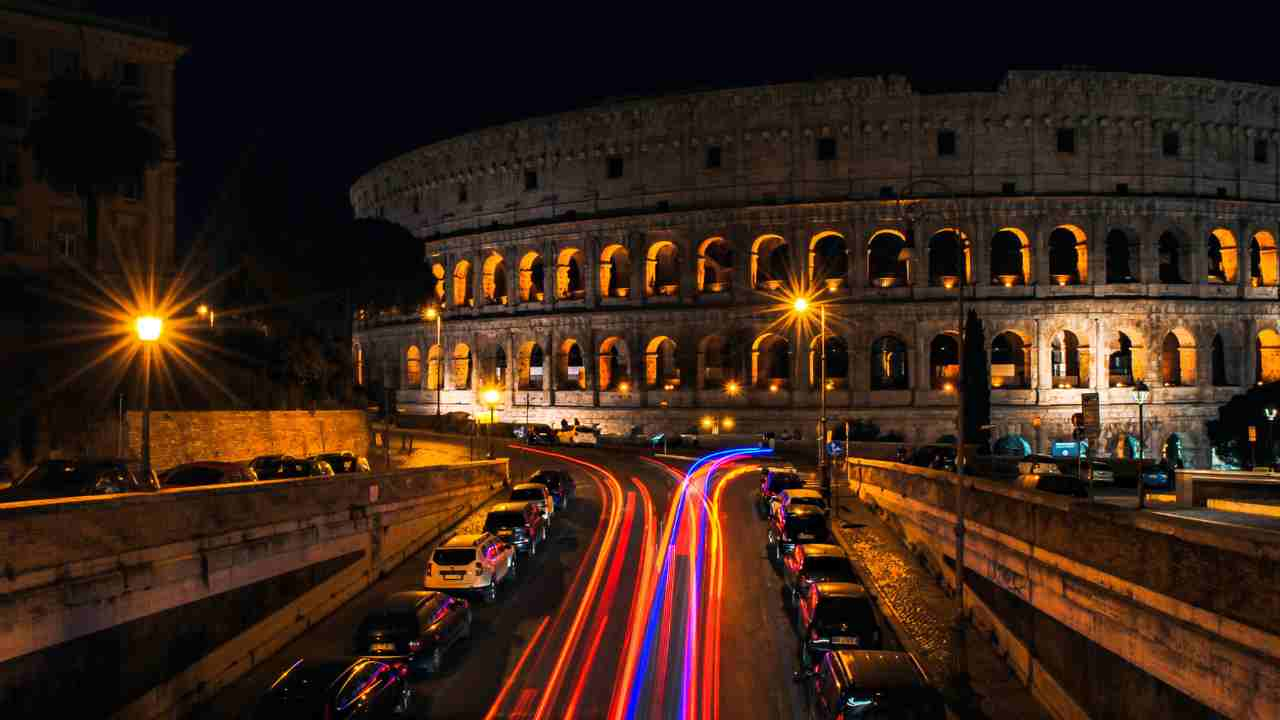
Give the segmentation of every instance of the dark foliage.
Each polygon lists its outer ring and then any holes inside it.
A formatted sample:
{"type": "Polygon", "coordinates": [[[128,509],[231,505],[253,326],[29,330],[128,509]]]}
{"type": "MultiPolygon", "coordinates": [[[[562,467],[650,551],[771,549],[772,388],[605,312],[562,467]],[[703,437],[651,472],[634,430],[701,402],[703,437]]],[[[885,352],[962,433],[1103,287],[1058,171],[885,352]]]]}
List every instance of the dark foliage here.
{"type": "Polygon", "coordinates": [[[1264,409],[1270,406],[1280,408],[1280,383],[1273,383],[1252,387],[1247,392],[1235,396],[1219,409],[1219,419],[1207,421],[1206,427],[1210,442],[1220,459],[1228,463],[1247,468],[1252,465],[1253,451],[1248,440],[1248,427],[1253,424],[1257,429],[1257,464],[1262,465],[1272,465],[1278,458],[1273,446],[1276,439],[1270,436],[1276,429],[1270,426],[1264,415],[1264,409]]]}
{"type": "Polygon", "coordinates": [[[964,398],[963,415],[966,445],[976,444],[985,445],[989,442],[989,431],[980,428],[991,423],[990,371],[987,362],[985,334],[981,323],[975,311],[969,310],[965,326],[963,377],[964,398]]]}

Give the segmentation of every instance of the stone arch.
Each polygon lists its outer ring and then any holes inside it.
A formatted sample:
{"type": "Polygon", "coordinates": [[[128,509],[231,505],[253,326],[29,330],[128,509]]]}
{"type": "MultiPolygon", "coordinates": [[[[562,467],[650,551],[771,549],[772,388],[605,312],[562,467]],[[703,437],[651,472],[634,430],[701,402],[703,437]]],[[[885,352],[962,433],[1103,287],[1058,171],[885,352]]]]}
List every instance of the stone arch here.
{"type": "Polygon", "coordinates": [[[772,234],[758,236],[752,245],[750,270],[752,287],[758,290],[777,290],[790,280],[790,261],[788,243],[781,236],[772,234]]]}
{"type": "Polygon", "coordinates": [[[846,285],[848,274],[848,246],[844,236],[834,231],[823,231],[813,236],[809,244],[808,264],[810,285],[815,288],[825,287],[832,291],[838,290],[846,285]]]}
{"type": "Polygon", "coordinates": [[[1053,388],[1090,388],[1090,379],[1091,355],[1087,338],[1087,333],[1079,335],[1072,331],[1064,328],[1052,336],[1050,351],[1050,369],[1053,388]]]}
{"type": "Polygon", "coordinates": [[[421,380],[421,356],[419,347],[416,345],[411,345],[406,349],[405,375],[407,387],[419,387],[421,380]]]}
{"type": "Polygon", "coordinates": [[[472,353],[469,345],[460,342],[456,344],[453,353],[451,378],[454,384],[454,388],[460,390],[471,388],[473,363],[472,353]]]}
{"type": "Polygon", "coordinates": [[[931,340],[929,348],[929,360],[930,386],[933,390],[952,391],[957,387],[960,379],[960,365],[959,344],[955,333],[940,333],[931,340]]]}
{"type": "Polygon", "coordinates": [[[494,345],[492,380],[494,385],[502,390],[507,388],[510,375],[508,371],[508,360],[506,351],[501,342],[494,345]]]}
{"type": "Polygon", "coordinates": [[[1083,230],[1074,225],[1064,224],[1056,227],[1051,231],[1048,240],[1048,248],[1050,277],[1055,285],[1073,285],[1086,284],[1088,280],[1088,250],[1087,237],[1083,230]]]}
{"type": "Polygon", "coordinates": [[[453,304],[458,307],[474,307],[474,288],[471,279],[471,263],[467,260],[461,260],[455,264],[452,281],[453,285],[453,304]]]}
{"type": "Polygon", "coordinates": [[[790,380],[790,343],[780,335],[773,333],[764,333],[757,337],[752,344],[752,385],[762,389],[780,389],[786,387],[790,380]]]}
{"type": "Polygon", "coordinates": [[[535,251],[529,251],[521,258],[519,266],[519,297],[521,302],[543,302],[545,298],[545,266],[541,254],[535,251]]]}
{"type": "Polygon", "coordinates": [[[698,291],[702,293],[711,293],[726,292],[732,288],[733,263],[733,249],[724,237],[714,236],[701,241],[697,250],[697,275],[698,291]]]}
{"type": "Polygon", "coordinates": [[[650,244],[646,252],[645,277],[645,288],[648,296],[675,296],[679,294],[680,271],[679,266],[679,252],[675,243],[669,240],[659,240],[650,244]]]}
{"type": "Polygon", "coordinates": [[[1158,278],[1160,283],[1169,284],[1181,284],[1189,282],[1192,275],[1191,266],[1191,257],[1184,234],[1174,228],[1170,228],[1161,233],[1157,241],[1158,271],[1158,278]]]}
{"type": "Polygon", "coordinates": [[[1275,237],[1271,232],[1263,230],[1255,232],[1250,240],[1251,276],[1251,284],[1255,286],[1272,287],[1280,284],[1280,259],[1277,255],[1277,245],[1275,237]]]}
{"type": "Polygon", "coordinates": [[[991,276],[990,281],[993,285],[1012,286],[1030,284],[1032,275],[1031,268],[1031,244],[1027,233],[1017,227],[1004,227],[999,229],[992,235],[990,247],[990,264],[991,276]]]}
{"type": "Polygon", "coordinates": [[[1110,284],[1138,283],[1140,263],[1140,247],[1139,240],[1135,232],[1128,228],[1115,227],[1109,230],[1104,240],[1105,282],[1110,284]]]}
{"type": "Polygon", "coordinates": [[[677,347],[675,341],[664,335],[653,337],[646,346],[645,359],[645,378],[646,386],[652,389],[674,389],[680,386],[680,369],[677,362],[677,347]]]}
{"type": "Polygon", "coordinates": [[[581,390],[587,387],[586,363],[582,348],[575,338],[564,339],[559,349],[557,366],[558,370],[557,389],[562,390],[581,390]]]}
{"type": "Polygon", "coordinates": [[[871,346],[870,358],[871,372],[871,390],[904,390],[910,388],[909,362],[907,345],[899,338],[893,335],[884,335],[875,340],[871,346]]]}
{"type": "Polygon", "coordinates": [[[705,389],[719,389],[727,382],[735,380],[729,341],[724,335],[718,334],[706,335],[699,343],[698,351],[703,369],[700,388],[705,389]]]}
{"type": "Polygon", "coordinates": [[[1008,434],[995,441],[993,448],[993,454],[999,456],[1023,457],[1032,454],[1032,449],[1031,444],[1026,438],[1019,434],[1008,434]]]}
{"type": "Polygon", "coordinates": [[[1211,363],[1211,381],[1214,386],[1231,386],[1235,384],[1231,379],[1232,374],[1229,370],[1225,357],[1226,353],[1225,343],[1221,333],[1215,333],[1211,343],[1210,359],[1211,363]]]}
{"type": "Polygon", "coordinates": [[[1257,374],[1256,383],[1262,384],[1280,381],[1280,333],[1270,327],[1260,331],[1255,340],[1255,349],[1257,374]]]}
{"type": "Polygon", "coordinates": [[[1164,335],[1161,346],[1161,369],[1162,381],[1165,386],[1191,386],[1196,384],[1196,345],[1194,335],[1184,328],[1175,328],[1164,335]]]}
{"type": "Polygon", "coordinates": [[[446,269],[443,263],[436,262],[431,265],[429,294],[442,308],[446,301],[446,269]]]}
{"type": "Polygon", "coordinates": [[[968,237],[957,228],[941,228],[932,235],[928,244],[928,280],[930,286],[953,287],[962,282],[969,283],[972,279],[971,257],[968,237]]]}
{"type": "Polygon", "coordinates": [[[617,336],[612,336],[603,340],[600,345],[598,360],[598,374],[600,390],[611,391],[617,390],[622,383],[630,383],[631,376],[630,367],[630,356],[624,339],[617,336]]]}
{"type": "Polygon", "coordinates": [[[545,355],[539,344],[533,341],[527,341],[520,346],[517,355],[517,364],[516,375],[517,385],[520,390],[542,390],[545,371],[545,355]]]}
{"type": "Polygon", "coordinates": [[[883,287],[910,285],[909,262],[910,253],[906,246],[906,238],[900,231],[883,229],[875,231],[869,240],[867,254],[868,282],[874,286],[883,287]]]}
{"type": "Polygon", "coordinates": [[[437,344],[431,346],[428,352],[427,381],[427,388],[433,390],[441,390],[443,386],[444,353],[443,348],[437,344]]]}
{"type": "Polygon", "coordinates": [[[508,293],[507,288],[506,265],[503,256],[495,252],[490,254],[485,260],[482,266],[482,272],[483,292],[486,303],[504,305],[508,304],[508,293]]]}
{"type": "Polygon", "coordinates": [[[1114,331],[1108,342],[1108,387],[1130,387],[1145,377],[1144,349],[1141,336],[1128,334],[1123,331],[1114,331]]]}
{"type": "Polygon", "coordinates": [[[1210,231],[1206,239],[1207,255],[1207,282],[1214,284],[1231,284],[1236,282],[1238,270],[1238,249],[1235,235],[1230,231],[1224,228],[1215,228],[1210,231]]]}
{"type": "Polygon", "coordinates": [[[585,290],[583,264],[583,252],[577,247],[568,247],[560,250],[557,256],[556,271],[556,298],[562,300],[585,299],[585,290]]]}
{"type": "Polygon", "coordinates": [[[992,388],[1021,389],[1030,388],[1031,343],[1018,332],[1010,330],[997,334],[991,342],[990,379],[992,388]]]}
{"type": "Polygon", "coordinates": [[[601,251],[599,271],[601,297],[628,297],[631,279],[629,253],[622,244],[610,244],[601,251]]]}
{"type": "MultiPolygon", "coordinates": [[[[828,390],[842,389],[847,387],[849,371],[849,354],[847,342],[840,336],[827,333],[825,337],[826,375],[828,390]]],[[[822,374],[823,336],[819,335],[811,340],[809,347],[809,387],[815,389],[819,389],[822,374]]]]}

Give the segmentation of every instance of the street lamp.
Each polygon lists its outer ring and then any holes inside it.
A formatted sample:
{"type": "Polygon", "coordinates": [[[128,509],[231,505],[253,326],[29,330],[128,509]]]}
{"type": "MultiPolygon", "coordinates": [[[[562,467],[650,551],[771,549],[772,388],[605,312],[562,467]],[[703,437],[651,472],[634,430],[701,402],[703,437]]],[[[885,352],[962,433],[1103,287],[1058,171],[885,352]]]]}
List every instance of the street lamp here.
{"type": "Polygon", "coordinates": [[[143,344],[144,365],[143,384],[142,452],[142,474],[144,481],[149,483],[151,478],[150,421],[151,404],[150,395],[151,358],[152,346],[161,337],[163,329],[163,320],[157,316],[145,315],[135,319],[135,332],[138,338],[143,344]]]}
{"type": "Polygon", "coordinates": [[[492,387],[487,389],[483,392],[482,399],[484,403],[490,409],[490,422],[486,432],[487,438],[487,458],[493,459],[492,434],[492,430],[495,420],[494,412],[499,401],[500,395],[497,389],[492,387]]]}
{"type": "MultiPolygon", "coordinates": [[[[441,325],[442,319],[441,314],[435,306],[430,306],[423,311],[422,315],[424,320],[429,321],[434,320],[436,324],[437,334],[437,339],[436,346],[439,350],[439,366],[437,369],[436,386],[437,402],[437,416],[441,415],[441,396],[443,381],[443,373],[444,351],[441,339],[441,325]]],[[[430,368],[430,356],[428,362],[430,368]]],[[[430,378],[430,371],[427,376],[430,378]]]]}
{"type": "Polygon", "coordinates": [[[1139,446],[1138,453],[1137,492],[1137,508],[1140,510],[1144,508],[1144,495],[1143,462],[1145,454],[1145,431],[1143,413],[1143,408],[1149,399],[1150,391],[1144,381],[1138,379],[1132,390],[1134,399],[1138,406],[1139,446]]]}
{"type": "Polygon", "coordinates": [[[1274,422],[1277,416],[1277,407],[1269,405],[1263,409],[1264,416],[1268,421],[1268,428],[1267,447],[1268,457],[1273,465],[1275,464],[1275,459],[1273,451],[1274,427],[1274,422]]]}
{"type": "MultiPolygon", "coordinates": [[[[820,482],[824,493],[829,494],[830,490],[829,469],[827,464],[826,441],[826,430],[827,418],[826,408],[827,374],[826,369],[827,361],[825,349],[825,304],[819,303],[820,326],[819,332],[820,372],[820,409],[818,447],[818,467],[820,482]]],[[[810,309],[810,301],[801,295],[793,301],[793,308],[798,315],[803,315],[810,309]]]]}
{"type": "Polygon", "coordinates": [[[735,381],[729,381],[724,387],[725,393],[731,397],[736,397],[740,391],[740,385],[735,381]]]}

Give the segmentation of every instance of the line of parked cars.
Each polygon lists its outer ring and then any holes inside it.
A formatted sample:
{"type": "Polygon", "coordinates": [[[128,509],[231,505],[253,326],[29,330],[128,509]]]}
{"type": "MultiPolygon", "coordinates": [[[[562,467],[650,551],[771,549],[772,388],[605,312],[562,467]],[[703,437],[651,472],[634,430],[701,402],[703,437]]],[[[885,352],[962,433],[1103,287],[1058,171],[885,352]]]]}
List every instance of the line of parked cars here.
{"type": "Polygon", "coordinates": [[[472,600],[478,598],[486,604],[497,603],[499,586],[515,581],[521,558],[533,558],[549,537],[557,515],[566,512],[576,494],[575,480],[567,471],[543,468],[511,488],[508,499],[489,508],[481,532],[455,534],[434,548],[427,562],[421,588],[392,593],[365,615],[354,633],[350,656],[317,660],[299,659],[270,686],[254,708],[254,719],[321,718],[332,720],[391,717],[408,713],[413,703],[411,682],[416,672],[434,673],[441,670],[450,652],[471,638],[473,626],[472,600]]]}
{"type": "Polygon", "coordinates": [[[512,429],[514,437],[529,444],[566,445],[583,445],[594,446],[599,444],[599,430],[597,426],[576,425],[555,430],[550,425],[538,423],[538,424],[519,425],[512,429]]]}
{"type": "Polygon", "coordinates": [[[835,540],[829,522],[829,507],[818,485],[806,481],[793,466],[763,467],[756,508],[767,523],[766,551],[783,578],[783,606],[793,615],[800,646],[796,680],[804,685],[810,719],[827,720],[866,717],[906,717],[929,720],[946,718],[941,694],[929,685],[920,663],[909,653],[888,651],[873,598],[846,552],[835,540]]]}

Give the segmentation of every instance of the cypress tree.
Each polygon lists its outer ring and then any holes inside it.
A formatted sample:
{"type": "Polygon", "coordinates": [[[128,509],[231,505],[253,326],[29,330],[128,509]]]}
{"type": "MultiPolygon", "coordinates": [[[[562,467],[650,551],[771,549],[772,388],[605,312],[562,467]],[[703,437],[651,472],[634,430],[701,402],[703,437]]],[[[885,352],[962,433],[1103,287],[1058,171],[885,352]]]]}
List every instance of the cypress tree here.
{"type": "Polygon", "coordinates": [[[989,425],[991,415],[990,372],[987,360],[985,335],[982,324],[974,310],[969,309],[964,330],[964,353],[963,382],[964,393],[962,409],[966,444],[987,444],[989,431],[981,430],[982,426],[989,425]]]}

